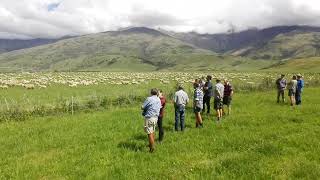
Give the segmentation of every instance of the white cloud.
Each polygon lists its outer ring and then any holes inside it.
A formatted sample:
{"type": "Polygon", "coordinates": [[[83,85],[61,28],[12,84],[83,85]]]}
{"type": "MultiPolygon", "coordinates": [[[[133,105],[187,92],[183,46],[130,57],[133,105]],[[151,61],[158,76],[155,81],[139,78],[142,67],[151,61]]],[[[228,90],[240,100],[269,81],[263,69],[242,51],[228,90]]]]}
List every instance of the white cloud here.
{"type": "Polygon", "coordinates": [[[0,7],[0,38],[60,37],[67,35],[75,35],[98,32],[117,29],[121,27],[134,26],[144,26],[156,28],[160,27],[165,29],[177,31],[197,31],[201,33],[211,33],[226,32],[232,25],[238,30],[243,30],[249,27],[257,27],[262,28],[277,25],[291,25],[295,24],[304,25],[316,25],[320,26],[320,3],[316,0],[223,0],[163,0],[159,1],[151,0],[60,0],[21,0],[18,2],[10,0],[1,0],[0,7]]]}

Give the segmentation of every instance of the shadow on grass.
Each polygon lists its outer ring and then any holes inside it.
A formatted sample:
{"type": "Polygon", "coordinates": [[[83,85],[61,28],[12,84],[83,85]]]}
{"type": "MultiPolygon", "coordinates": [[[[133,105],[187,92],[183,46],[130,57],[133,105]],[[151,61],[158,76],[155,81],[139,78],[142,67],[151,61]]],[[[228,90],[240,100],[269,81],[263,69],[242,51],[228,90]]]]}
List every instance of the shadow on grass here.
{"type": "Polygon", "coordinates": [[[128,139],[128,140],[120,142],[117,147],[120,148],[131,151],[136,152],[140,152],[145,150],[147,141],[147,136],[144,134],[137,134],[133,136],[131,136],[133,137],[128,139]]]}

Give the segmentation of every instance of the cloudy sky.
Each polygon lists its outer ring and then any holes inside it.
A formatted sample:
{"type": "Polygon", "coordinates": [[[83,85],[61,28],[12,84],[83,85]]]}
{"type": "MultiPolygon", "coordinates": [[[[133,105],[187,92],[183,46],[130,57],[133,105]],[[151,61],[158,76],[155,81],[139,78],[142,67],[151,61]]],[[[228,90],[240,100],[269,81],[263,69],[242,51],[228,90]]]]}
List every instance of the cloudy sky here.
{"type": "Polygon", "coordinates": [[[315,25],[320,26],[320,0],[208,0],[100,0],[21,0],[17,1],[11,0],[0,0],[0,38],[52,38],[70,35],[76,35],[92,33],[118,29],[123,27],[136,26],[144,26],[152,28],[161,28],[180,32],[195,31],[201,33],[212,33],[227,32],[232,27],[239,31],[254,27],[262,28],[279,25],[315,25]]]}

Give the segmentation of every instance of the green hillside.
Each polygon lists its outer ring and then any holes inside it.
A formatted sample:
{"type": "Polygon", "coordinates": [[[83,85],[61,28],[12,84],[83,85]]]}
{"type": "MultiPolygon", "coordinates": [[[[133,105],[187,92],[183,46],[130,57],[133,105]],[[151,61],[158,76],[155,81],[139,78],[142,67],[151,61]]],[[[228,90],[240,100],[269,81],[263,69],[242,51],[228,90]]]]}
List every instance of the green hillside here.
{"type": "Polygon", "coordinates": [[[320,56],[320,32],[304,32],[294,31],[287,33],[280,34],[269,40],[263,43],[221,54],[208,50],[202,49],[194,44],[190,44],[184,41],[163,32],[151,29],[141,27],[139,28],[132,28],[120,31],[112,31],[101,33],[82,36],[61,40],[55,43],[0,54],[0,72],[11,71],[116,71],[210,71],[214,70],[221,71],[257,71],[262,69],[271,70],[287,69],[292,70],[303,68],[307,70],[318,70],[314,66],[314,61],[307,61],[312,57],[316,57],[320,56]],[[297,67],[295,61],[283,61],[292,59],[303,59],[305,63],[297,67]]]}
{"type": "Polygon", "coordinates": [[[305,32],[301,33],[301,32],[294,31],[294,32],[287,33],[278,35],[271,40],[263,44],[249,47],[235,51],[231,54],[238,56],[244,56],[255,59],[271,59],[275,60],[288,59],[307,58],[320,56],[320,32],[305,32]]]}
{"type": "Polygon", "coordinates": [[[311,58],[293,59],[294,60],[281,61],[263,69],[269,71],[288,72],[320,72],[320,57],[313,57],[311,58]]]}
{"type": "Polygon", "coordinates": [[[0,67],[9,67],[9,71],[20,71],[21,69],[32,71],[138,71],[169,70],[189,70],[193,71],[204,70],[255,70],[271,64],[267,61],[249,61],[245,58],[236,58],[229,56],[222,56],[208,50],[201,49],[155,30],[144,28],[137,28],[123,31],[108,32],[89,35],[62,40],[52,44],[40,46],[33,48],[14,51],[0,55],[0,67]]]}

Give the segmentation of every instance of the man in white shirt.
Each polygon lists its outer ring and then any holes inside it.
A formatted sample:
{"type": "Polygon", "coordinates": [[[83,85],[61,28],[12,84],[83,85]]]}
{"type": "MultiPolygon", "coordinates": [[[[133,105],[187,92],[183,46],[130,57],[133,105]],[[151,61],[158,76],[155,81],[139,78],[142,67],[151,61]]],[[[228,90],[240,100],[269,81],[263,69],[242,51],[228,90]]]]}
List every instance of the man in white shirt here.
{"type": "Polygon", "coordinates": [[[189,98],[186,92],[184,91],[182,86],[181,85],[178,87],[178,91],[175,93],[174,98],[175,116],[175,130],[178,131],[179,123],[179,119],[180,121],[180,125],[181,131],[184,131],[185,125],[185,108],[188,102],[189,102],[189,98]]]}

